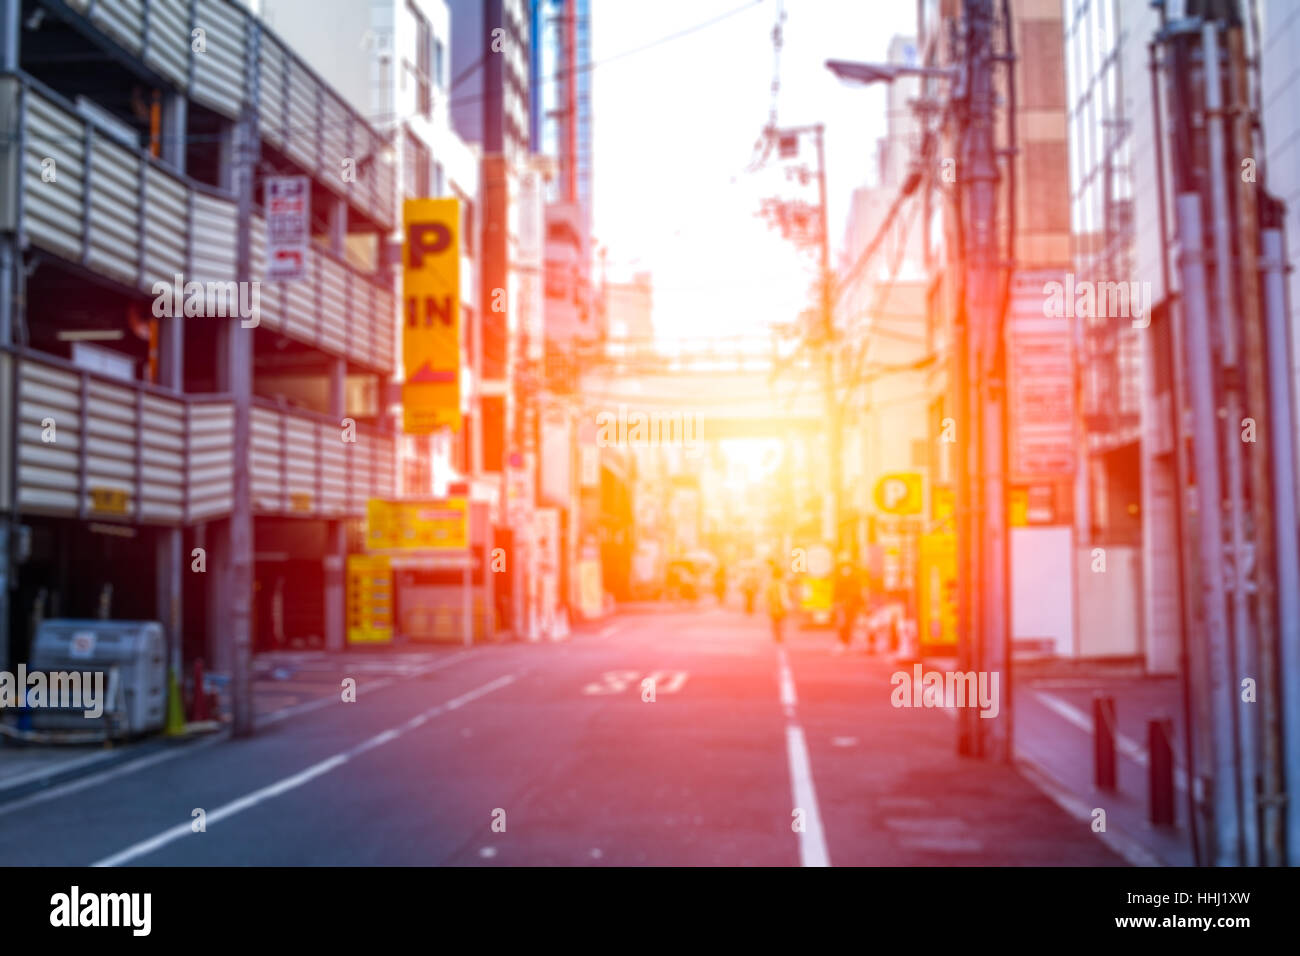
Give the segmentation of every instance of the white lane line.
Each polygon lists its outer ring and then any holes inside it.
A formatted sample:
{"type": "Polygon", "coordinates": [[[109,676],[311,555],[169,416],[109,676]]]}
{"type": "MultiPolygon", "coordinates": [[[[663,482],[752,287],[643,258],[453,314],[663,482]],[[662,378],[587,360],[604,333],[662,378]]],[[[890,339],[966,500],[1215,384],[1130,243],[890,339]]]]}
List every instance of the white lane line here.
{"type": "Polygon", "coordinates": [[[803,830],[798,832],[801,865],[805,867],[827,867],[831,865],[817,801],[805,736],[795,717],[794,708],[797,703],[795,687],[784,649],[778,648],[780,669],[781,701],[787,715],[786,739],[794,807],[803,811],[803,830]]]}
{"type": "MultiPolygon", "coordinates": [[[[208,738],[117,765],[104,771],[35,792],[24,797],[0,805],[0,816],[37,804],[79,792],[120,777],[190,754],[229,739],[229,732],[227,728],[208,738]]],[[[255,727],[260,729],[288,718],[310,712],[340,701],[335,696],[326,696],[281,709],[255,719],[255,727]]],[[[469,651],[462,651],[422,668],[409,676],[416,677],[442,669],[473,653],[469,651]]],[[[368,683],[357,688],[359,695],[386,685],[392,681],[368,683]]]]}
{"type": "MultiPolygon", "coordinates": [[[[348,762],[355,757],[399,738],[411,729],[410,720],[401,725],[382,732],[353,747],[325,759],[298,773],[217,808],[205,817],[208,824],[216,823],[298,787],[348,762]]],[[[95,867],[115,867],[148,854],[193,832],[190,821],[186,821],[91,865],[95,867]]],[[[427,720],[456,709],[513,682],[516,675],[505,675],[471,691],[424,711],[422,715],[427,720]]]]}

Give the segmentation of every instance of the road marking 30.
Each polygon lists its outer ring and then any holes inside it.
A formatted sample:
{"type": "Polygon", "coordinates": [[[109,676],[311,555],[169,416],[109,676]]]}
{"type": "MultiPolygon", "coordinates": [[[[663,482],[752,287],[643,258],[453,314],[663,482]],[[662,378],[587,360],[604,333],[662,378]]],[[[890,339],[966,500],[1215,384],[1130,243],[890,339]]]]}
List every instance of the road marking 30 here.
{"type": "MultiPolygon", "coordinates": [[[[631,687],[640,688],[641,684],[638,680],[641,676],[639,671],[608,671],[603,673],[600,681],[593,682],[583,687],[583,693],[589,695],[610,695],[620,693],[631,687]]],[[[652,681],[657,693],[676,693],[683,687],[690,674],[685,671],[661,671],[646,675],[645,679],[652,681]]]]}

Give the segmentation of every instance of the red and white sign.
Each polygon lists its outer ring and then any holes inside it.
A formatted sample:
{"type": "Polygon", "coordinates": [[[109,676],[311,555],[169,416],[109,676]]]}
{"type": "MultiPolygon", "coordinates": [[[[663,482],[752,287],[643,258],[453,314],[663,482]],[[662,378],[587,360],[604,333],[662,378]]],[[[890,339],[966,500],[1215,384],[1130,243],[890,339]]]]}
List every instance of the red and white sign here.
{"type": "Polygon", "coordinates": [[[1008,445],[1010,478],[1017,483],[1037,479],[1072,476],[1076,470],[1075,403],[1072,318],[1044,316],[1045,284],[1064,280],[1062,271],[1040,270],[1014,274],[1005,326],[1008,382],[1008,445]]]}
{"type": "Polygon", "coordinates": [[[304,176],[270,177],[265,182],[264,198],[267,230],[267,280],[298,280],[306,277],[308,248],[310,240],[310,179],[304,176]]]}

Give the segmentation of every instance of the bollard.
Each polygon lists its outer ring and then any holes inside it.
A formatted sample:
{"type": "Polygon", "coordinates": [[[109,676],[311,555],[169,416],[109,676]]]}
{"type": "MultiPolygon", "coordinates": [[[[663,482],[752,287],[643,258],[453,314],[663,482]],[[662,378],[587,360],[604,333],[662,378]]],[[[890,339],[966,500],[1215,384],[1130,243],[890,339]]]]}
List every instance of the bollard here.
{"type": "Polygon", "coordinates": [[[1167,716],[1148,721],[1149,820],[1154,825],[1173,825],[1175,820],[1174,766],[1172,722],[1167,716]]]}
{"type": "Polygon", "coordinates": [[[1096,787],[1101,790],[1112,791],[1116,789],[1115,708],[1114,697],[1099,694],[1094,696],[1093,705],[1094,739],[1094,777],[1096,787]]]}

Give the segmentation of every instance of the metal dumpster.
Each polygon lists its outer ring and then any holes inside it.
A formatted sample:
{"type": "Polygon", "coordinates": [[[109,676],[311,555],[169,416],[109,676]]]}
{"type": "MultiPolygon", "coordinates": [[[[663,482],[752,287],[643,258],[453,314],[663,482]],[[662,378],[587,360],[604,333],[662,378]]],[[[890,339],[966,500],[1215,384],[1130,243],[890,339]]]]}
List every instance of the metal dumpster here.
{"type": "Polygon", "coordinates": [[[132,736],[160,730],[164,723],[166,707],[166,649],[162,625],[155,621],[132,621],[52,619],[41,622],[33,643],[28,672],[103,673],[104,711],[100,718],[87,718],[81,708],[40,707],[30,710],[33,729],[57,731],[89,731],[101,723],[103,732],[111,736],[132,736]]]}

